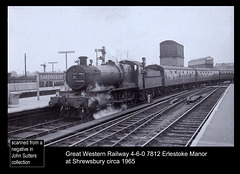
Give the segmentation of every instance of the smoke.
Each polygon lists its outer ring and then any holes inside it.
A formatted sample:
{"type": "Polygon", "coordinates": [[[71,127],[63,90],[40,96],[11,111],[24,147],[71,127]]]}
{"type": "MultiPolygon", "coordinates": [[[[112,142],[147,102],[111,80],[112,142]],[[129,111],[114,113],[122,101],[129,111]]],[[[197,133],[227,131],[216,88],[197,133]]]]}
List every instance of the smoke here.
{"type": "Polygon", "coordinates": [[[94,119],[97,119],[110,115],[121,111],[121,109],[116,109],[110,106],[109,107],[105,108],[107,109],[101,110],[98,112],[94,114],[93,115],[94,119]]]}
{"type": "Polygon", "coordinates": [[[112,89],[115,87],[111,86],[107,86],[101,85],[96,82],[95,84],[91,86],[90,91],[100,91],[112,89]]]}
{"type": "Polygon", "coordinates": [[[127,109],[127,105],[124,104],[121,106],[122,107],[117,109],[112,106],[108,106],[106,109],[102,110],[101,110],[98,112],[94,114],[93,115],[94,119],[97,119],[102,118],[108,116],[112,114],[114,114],[118,112],[120,112],[126,109],[127,109]]]}
{"type": "Polygon", "coordinates": [[[101,108],[107,106],[107,103],[108,101],[111,97],[110,92],[109,94],[108,90],[114,88],[111,86],[106,86],[100,85],[96,82],[95,84],[91,86],[89,91],[97,92],[95,94],[95,96],[91,97],[89,100],[88,106],[91,107],[91,105],[97,102],[101,108]],[[105,90],[107,91],[104,91],[105,90]]]}
{"type": "Polygon", "coordinates": [[[97,103],[96,102],[98,103],[100,107],[102,107],[106,106],[109,99],[111,98],[110,94],[106,93],[102,93],[98,94],[94,97],[92,97],[89,99],[88,106],[91,107],[93,103],[97,103]]]}
{"type": "Polygon", "coordinates": [[[92,90],[91,88],[91,91],[96,91],[107,90],[107,88],[105,86],[101,85],[100,85],[96,82],[92,90]]]}
{"type": "Polygon", "coordinates": [[[114,108],[113,106],[109,105],[108,106],[108,102],[111,98],[110,92],[109,94],[107,91],[108,90],[115,88],[112,86],[106,86],[100,85],[97,83],[95,83],[95,84],[91,86],[90,91],[92,91],[96,92],[95,96],[91,97],[89,100],[88,106],[94,108],[95,108],[98,103],[100,109],[101,108],[106,108],[104,109],[103,109],[94,114],[93,115],[94,118],[97,119],[113,114],[114,114],[121,111],[125,110],[127,107],[127,105],[121,105],[121,108],[114,108]],[[107,90],[105,91],[103,90],[107,90]]]}

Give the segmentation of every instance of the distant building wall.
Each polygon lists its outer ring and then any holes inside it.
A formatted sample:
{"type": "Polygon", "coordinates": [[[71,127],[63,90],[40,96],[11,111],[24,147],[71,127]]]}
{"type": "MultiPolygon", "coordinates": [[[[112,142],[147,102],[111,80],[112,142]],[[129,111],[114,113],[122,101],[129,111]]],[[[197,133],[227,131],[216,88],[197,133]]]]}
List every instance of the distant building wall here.
{"type": "Polygon", "coordinates": [[[215,67],[219,69],[234,69],[234,63],[216,63],[215,67]]]}
{"type": "Polygon", "coordinates": [[[174,58],[170,57],[166,57],[168,58],[161,58],[160,61],[160,65],[167,66],[173,66],[184,67],[184,60],[183,58],[173,57],[174,58]]]}

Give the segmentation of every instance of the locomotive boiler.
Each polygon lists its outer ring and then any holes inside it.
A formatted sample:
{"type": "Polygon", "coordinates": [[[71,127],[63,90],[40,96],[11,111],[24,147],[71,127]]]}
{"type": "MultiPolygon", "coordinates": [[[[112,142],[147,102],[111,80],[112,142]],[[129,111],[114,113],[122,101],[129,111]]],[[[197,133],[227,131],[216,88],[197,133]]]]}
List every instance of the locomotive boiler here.
{"type": "Polygon", "coordinates": [[[123,72],[121,67],[116,65],[115,64],[115,63],[111,61],[107,62],[107,64],[103,66],[97,66],[99,67],[92,66],[88,66],[87,63],[87,58],[86,56],[82,56],[78,58],[80,59],[80,65],[76,65],[72,66],[67,70],[66,75],[66,81],[69,87],[74,90],[76,91],[85,89],[91,85],[93,85],[96,83],[100,84],[104,84],[106,86],[113,86],[117,87],[122,84],[123,78],[123,72]]]}

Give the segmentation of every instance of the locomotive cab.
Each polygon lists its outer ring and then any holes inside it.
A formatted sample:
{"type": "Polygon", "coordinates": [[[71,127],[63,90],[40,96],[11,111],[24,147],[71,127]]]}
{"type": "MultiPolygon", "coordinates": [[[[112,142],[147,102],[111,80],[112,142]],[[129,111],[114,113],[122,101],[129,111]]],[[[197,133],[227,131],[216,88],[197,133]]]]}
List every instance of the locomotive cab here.
{"type": "Polygon", "coordinates": [[[123,60],[119,62],[125,65],[124,76],[123,86],[125,84],[130,85],[131,83],[135,86],[139,87],[139,89],[143,89],[143,67],[141,63],[136,61],[123,60]]]}

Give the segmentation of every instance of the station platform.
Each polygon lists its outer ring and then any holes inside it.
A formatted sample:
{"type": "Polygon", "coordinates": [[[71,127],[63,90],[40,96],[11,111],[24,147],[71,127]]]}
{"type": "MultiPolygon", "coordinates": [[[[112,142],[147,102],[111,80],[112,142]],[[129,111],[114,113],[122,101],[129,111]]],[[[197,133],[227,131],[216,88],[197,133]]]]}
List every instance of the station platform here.
{"type": "Polygon", "coordinates": [[[18,91],[22,94],[21,95],[26,95],[25,97],[22,97],[20,96],[17,100],[20,102],[13,104],[8,103],[8,113],[12,113],[24,111],[41,108],[47,107],[51,96],[55,96],[56,90],[61,90],[65,87],[61,86],[56,86],[54,87],[43,87],[39,88],[40,94],[40,100],[37,100],[37,89],[27,90],[18,91]],[[33,95],[30,93],[35,93],[35,95],[33,95]],[[29,94],[31,95],[28,96],[28,93],[29,94]]]}
{"type": "Polygon", "coordinates": [[[197,136],[193,142],[191,146],[212,147],[210,146],[219,147],[234,147],[234,84],[231,84],[226,90],[223,96],[204,125],[197,136]]]}
{"type": "MultiPolygon", "coordinates": [[[[57,90],[61,90],[65,87],[63,86],[57,86],[53,87],[40,87],[39,89],[40,95],[48,95],[55,94],[57,90]]],[[[18,91],[22,93],[19,98],[25,98],[30,97],[37,96],[37,89],[29,89],[31,90],[26,90],[18,91]]]]}
{"type": "Polygon", "coordinates": [[[20,98],[19,100],[19,104],[13,105],[8,105],[8,114],[24,111],[36,109],[41,108],[47,107],[48,105],[49,100],[50,102],[50,97],[53,96],[55,96],[55,94],[51,95],[48,95],[40,96],[40,98],[41,99],[37,100],[37,96],[25,98],[20,98]]]}
{"type": "MultiPolygon", "coordinates": [[[[39,91],[49,91],[56,90],[54,91],[59,90],[63,89],[63,87],[61,86],[56,86],[54,87],[41,87],[40,86],[39,91]]],[[[35,92],[38,90],[36,89],[33,89],[29,90],[24,90],[20,91],[23,93],[30,92],[35,92]]]]}

